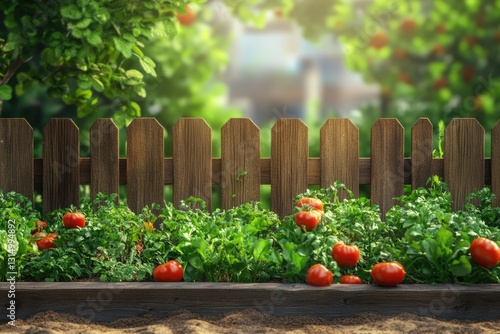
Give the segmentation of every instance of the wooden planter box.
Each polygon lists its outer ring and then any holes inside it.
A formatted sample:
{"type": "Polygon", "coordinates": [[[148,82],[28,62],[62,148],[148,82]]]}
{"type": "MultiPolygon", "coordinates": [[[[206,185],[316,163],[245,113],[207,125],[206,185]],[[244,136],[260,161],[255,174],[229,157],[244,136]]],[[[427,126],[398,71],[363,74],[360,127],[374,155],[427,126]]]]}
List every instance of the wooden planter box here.
{"type": "MultiPolygon", "coordinates": [[[[489,320],[500,319],[500,284],[491,284],[464,286],[449,284],[430,285],[404,284],[391,288],[387,288],[370,285],[344,285],[336,284],[329,287],[312,287],[304,284],[252,283],[159,283],[155,282],[117,283],[78,282],[70,283],[42,283],[18,282],[16,286],[16,319],[24,319],[39,312],[48,311],[62,312],[76,315],[93,322],[113,321],[120,318],[150,315],[161,317],[177,310],[187,310],[200,315],[214,316],[228,312],[252,309],[274,316],[310,315],[329,319],[352,316],[364,312],[372,312],[384,315],[391,315],[403,313],[438,317],[445,319],[489,320]]],[[[0,299],[2,306],[7,307],[7,293],[2,293],[0,299]]],[[[0,291],[8,291],[8,283],[1,282],[0,291]]]]}
{"type": "MultiPolygon", "coordinates": [[[[154,118],[137,118],[127,128],[127,157],[119,157],[118,128],[108,119],[97,120],[90,130],[90,158],[80,157],[80,131],[70,119],[52,119],[45,127],[43,133],[43,158],[33,158],[33,131],[25,119],[0,119],[0,188],[6,191],[17,191],[32,199],[35,188],[41,189],[44,213],[79,203],[80,185],[89,185],[92,197],[99,192],[118,193],[120,185],[126,185],[128,206],[135,212],[152,203],[161,203],[165,200],[176,203],[191,196],[202,198],[211,207],[213,185],[220,186],[222,209],[260,199],[260,185],[271,185],[271,209],[283,217],[293,211],[292,199],[310,185],[329,186],[335,181],[341,181],[358,196],[360,185],[370,185],[372,203],[380,206],[382,217],[396,202],[394,198],[402,195],[406,184],[413,188],[424,186],[429,177],[437,175],[443,178],[452,192],[454,209],[464,208],[466,194],[490,184],[493,193],[500,195],[500,124],[491,129],[491,157],[485,157],[485,131],[475,119],[455,119],[445,128],[445,158],[433,158],[433,128],[428,119],[420,119],[411,130],[411,157],[404,157],[404,129],[396,119],[379,119],[371,129],[371,157],[359,157],[359,131],[348,119],[328,119],[320,130],[320,157],[309,157],[308,128],[299,119],[278,119],[271,132],[271,157],[260,157],[260,131],[249,119],[231,119],[221,130],[221,157],[212,157],[211,128],[201,119],[182,119],[173,127],[173,157],[164,157],[164,130],[154,118]],[[164,185],[172,185],[174,198],[164,199],[164,185]]],[[[162,316],[179,309],[186,309],[206,316],[251,308],[276,316],[295,315],[314,315],[328,319],[353,315],[363,312],[375,312],[388,315],[405,312],[421,315],[432,315],[445,318],[481,320],[500,318],[500,285],[401,285],[392,289],[368,285],[357,286],[335,285],[324,288],[310,287],[304,284],[171,283],[112,283],[78,282],[68,283],[18,282],[15,291],[16,314],[18,318],[25,318],[38,312],[50,310],[75,314],[92,321],[105,321],[147,314],[162,316]]],[[[8,306],[7,293],[2,292],[0,298],[3,307],[8,306]]],[[[8,291],[9,283],[2,282],[0,291],[8,291]]]]}

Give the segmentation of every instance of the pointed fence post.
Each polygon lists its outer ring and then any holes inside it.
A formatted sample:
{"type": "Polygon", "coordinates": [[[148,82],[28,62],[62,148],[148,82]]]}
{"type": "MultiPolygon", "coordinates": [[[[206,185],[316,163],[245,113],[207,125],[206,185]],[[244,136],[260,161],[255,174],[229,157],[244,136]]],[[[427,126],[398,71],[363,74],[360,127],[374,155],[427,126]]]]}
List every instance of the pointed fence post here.
{"type": "Polygon", "coordinates": [[[127,202],[130,209],[136,213],[140,213],[145,206],[150,206],[155,203],[163,207],[164,201],[164,129],[155,118],[137,118],[132,121],[127,130],[127,202]]]}
{"type": "Polygon", "coordinates": [[[385,220],[385,215],[390,208],[398,203],[395,198],[404,195],[404,129],[397,119],[379,119],[373,126],[371,130],[371,198],[372,204],[379,205],[381,213],[382,220],[385,220]]]}
{"type": "Polygon", "coordinates": [[[90,191],[92,200],[96,198],[97,193],[101,192],[105,194],[119,194],[119,180],[120,176],[119,169],[119,136],[118,129],[111,119],[97,119],[90,129],[90,191]]]}
{"type": "Polygon", "coordinates": [[[33,132],[32,128],[25,119],[15,118],[4,118],[0,120],[0,189],[5,193],[14,191],[24,195],[33,202],[34,190],[34,165],[33,132]]]}
{"type": "Polygon", "coordinates": [[[80,203],[80,145],[79,130],[75,123],[71,119],[53,118],[49,122],[43,129],[43,193],[42,197],[44,214],[60,208],[66,208],[72,205],[78,207],[80,203]]]}
{"type": "Polygon", "coordinates": [[[293,213],[294,202],[293,201],[294,197],[306,190],[308,185],[308,127],[299,119],[284,118],[278,119],[272,128],[271,137],[271,206],[272,210],[282,217],[293,213]]]}
{"type": "Polygon", "coordinates": [[[451,121],[445,129],[444,146],[444,180],[447,184],[452,194],[453,201],[452,208],[456,210],[464,209],[467,195],[474,191],[479,190],[484,187],[485,172],[484,153],[484,130],[476,119],[468,118],[456,118],[451,121]]]}
{"type": "MultiPolygon", "coordinates": [[[[359,129],[348,119],[330,119],[325,122],[320,131],[320,163],[321,167],[320,180],[320,184],[321,188],[325,188],[331,185],[336,181],[344,183],[349,190],[351,190],[356,198],[359,196],[359,129]]],[[[348,197],[347,193],[339,192],[339,199],[341,200],[348,197]]]]}
{"type": "Polygon", "coordinates": [[[200,198],[205,201],[208,210],[211,211],[212,201],[212,144],[211,129],[203,119],[199,118],[181,118],[173,127],[173,197],[173,204],[178,207],[181,200],[185,200],[192,196],[196,198],[200,198]]]}
{"type": "Polygon", "coordinates": [[[249,119],[231,119],[221,128],[221,197],[222,201],[221,205],[224,210],[250,201],[260,201],[260,195],[261,172],[260,161],[260,129],[249,119]]]}
{"type": "Polygon", "coordinates": [[[420,187],[427,187],[427,181],[432,176],[433,128],[432,124],[428,118],[421,118],[413,125],[411,133],[411,173],[412,177],[411,181],[413,190],[420,187]]]}

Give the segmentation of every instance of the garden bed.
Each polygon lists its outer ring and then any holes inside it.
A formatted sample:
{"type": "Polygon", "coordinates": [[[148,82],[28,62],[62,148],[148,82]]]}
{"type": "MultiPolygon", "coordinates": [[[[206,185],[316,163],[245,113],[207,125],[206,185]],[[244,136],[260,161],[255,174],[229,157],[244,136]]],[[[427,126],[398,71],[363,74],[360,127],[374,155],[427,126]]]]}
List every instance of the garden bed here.
{"type": "MultiPolygon", "coordinates": [[[[482,321],[500,319],[500,284],[480,284],[465,286],[450,284],[429,285],[425,284],[402,284],[396,287],[385,288],[367,284],[363,285],[335,285],[319,288],[301,284],[261,283],[168,283],[148,282],[126,283],[76,282],[59,283],[39,282],[17,282],[15,294],[16,319],[25,319],[40,312],[51,311],[76,315],[93,322],[106,322],[124,318],[146,316],[163,317],[175,311],[184,310],[204,316],[218,316],[228,312],[242,311],[252,309],[271,316],[313,316],[328,320],[344,317],[349,317],[368,312],[383,315],[392,315],[407,313],[422,316],[432,316],[444,319],[452,319],[482,321]]],[[[1,295],[1,304],[5,306],[9,303],[6,293],[1,295]]],[[[8,283],[2,282],[0,286],[1,291],[8,291],[8,283]]]]}

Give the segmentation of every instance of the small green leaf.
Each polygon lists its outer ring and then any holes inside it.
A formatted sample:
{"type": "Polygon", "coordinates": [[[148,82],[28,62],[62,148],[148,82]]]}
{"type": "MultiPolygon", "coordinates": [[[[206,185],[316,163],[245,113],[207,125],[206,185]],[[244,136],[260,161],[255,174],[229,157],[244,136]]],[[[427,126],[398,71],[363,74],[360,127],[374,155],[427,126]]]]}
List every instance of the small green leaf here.
{"type": "Polygon", "coordinates": [[[125,73],[127,77],[128,78],[132,80],[128,80],[127,83],[128,84],[140,83],[143,79],[144,75],[140,72],[139,71],[134,69],[130,69],[125,72],[125,73]]]}
{"type": "Polygon", "coordinates": [[[5,84],[1,84],[3,85],[0,85],[0,100],[10,100],[12,97],[12,91],[13,91],[12,87],[5,84]]]}
{"type": "Polygon", "coordinates": [[[141,110],[140,105],[133,101],[130,104],[129,115],[133,117],[139,117],[141,114],[141,110]]]}
{"type": "Polygon", "coordinates": [[[459,277],[468,275],[472,270],[472,266],[467,256],[463,255],[458,258],[458,259],[453,261],[452,264],[449,269],[452,274],[459,277]]]}
{"type": "Polygon", "coordinates": [[[80,29],[84,29],[88,27],[92,22],[93,21],[89,18],[84,18],[84,19],[77,23],[75,26],[80,29]]]}
{"type": "Polygon", "coordinates": [[[113,40],[115,47],[124,57],[129,58],[132,56],[132,43],[126,41],[119,37],[114,37],[113,40]]]}
{"type": "Polygon", "coordinates": [[[139,59],[139,61],[141,66],[147,74],[149,74],[153,76],[153,77],[157,77],[157,72],[156,74],[155,68],[156,64],[149,58],[147,57],[143,57],[145,58],[139,59]]]}
{"type": "Polygon", "coordinates": [[[110,18],[110,15],[108,11],[104,8],[98,8],[95,12],[94,16],[97,21],[102,24],[107,22],[110,18]]]}
{"type": "Polygon", "coordinates": [[[61,7],[60,12],[62,17],[65,18],[73,20],[77,20],[82,18],[82,13],[80,9],[77,6],[73,5],[69,5],[67,6],[61,7]]]}
{"type": "Polygon", "coordinates": [[[293,253],[292,256],[292,261],[298,270],[299,271],[303,270],[307,264],[308,258],[307,256],[300,255],[297,253],[293,253]]]}
{"type": "Polygon", "coordinates": [[[265,260],[265,255],[267,250],[271,248],[271,244],[270,240],[258,239],[253,243],[253,253],[252,253],[254,260],[258,261],[259,260],[265,260]]]}
{"type": "Polygon", "coordinates": [[[98,34],[94,33],[89,35],[86,38],[87,42],[92,45],[97,46],[102,44],[102,40],[100,36],[98,34]]]}
{"type": "Polygon", "coordinates": [[[100,92],[104,91],[104,84],[102,83],[97,75],[92,75],[91,77],[91,81],[92,87],[95,91],[100,92]]]}

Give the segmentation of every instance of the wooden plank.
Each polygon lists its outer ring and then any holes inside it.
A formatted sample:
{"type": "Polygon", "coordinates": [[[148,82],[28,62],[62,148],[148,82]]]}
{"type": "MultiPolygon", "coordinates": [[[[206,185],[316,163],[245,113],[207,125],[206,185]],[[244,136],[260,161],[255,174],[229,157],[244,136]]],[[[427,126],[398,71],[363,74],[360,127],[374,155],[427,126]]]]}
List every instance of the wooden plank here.
{"type": "MultiPolygon", "coordinates": [[[[277,316],[315,316],[330,320],[337,318],[354,316],[366,312],[388,315],[407,313],[423,316],[432,316],[444,319],[452,319],[482,321],[499,319],[500,299],[500,286],[496,284],[479,284],[468,286],[448,284],[427,285],[423,284],[402,284],[392,288],[386,288],[368,284],[360,285],[346,285],[336,284],[326,287],[313,287],[303,284],[257,283],[168,283],[146,282],[119,283],[81,282],[60,283],[32,282],[16,282],[16,319],[25,319],[37,313],[50,310],[79,316],[87,321],[100,322],[116,320],[120,318],[150,315],[156,317],[164,317],[170,313],[181,309],[205,316],[216,316],[229,312],[253,309],[268,315],[277,316]]],[[[8,302],[7,294],[0,294],[0,303],[5,306],[8,302]]],[[[0,282],[1,291],[8,291],[8,282],[0,282]]]]}
{"type": "Polygon", "coordinates": [[[397,119],[379,119],[373,126],[371,130],[371,204],[379,205],[381,213],[382,220],[385,220],[385,214],[390,208],[398,203],[394,198],[404,195],[404,176],[405,172],[404,165],[404,129],[397,119]]]}
{"type": "Polygon", "coordinates": [[[495,208],[500,206],[500,121],[498,121],[492,129],[491,134],[491,166],[490,170],[491,180],[491,189],[492,193],[496,195],[496,199],[495,199],[492,204],[495,208]]]}
{"type": "Polygon", "coordinates": [[[164,180],[164,164],[163,160],[164,152],[164,129],[155,118],[137,118],[132,121],[127,130],[127,202],[130,209],[138,214],[146,206],[150,207],[154,203],[164,206],[164,185],[160,180],[164,180]]]}
{"type": "Polygon", "coordinates": [[[413,125],[411,133],[411,176],[412,174],[411,180],[412,190],[421,187],[426,187],[428,179],[433,176],[432,172],[433,132],[433,128],[432,124],[428,118],[421,118],[413,125]]]}
{"type": "MultiPolygon", "coordinates": [[[[371,158],[359,158],[358,162],[359,166],[359,185],[367,185],[371,183],[371,158]]],[[[314,157],[308,158],[308,184],[320,184],[320,158],[314,157]]],[[[271,184],[271,158],[260,158],[261,184],[271,184]]],[[[80,158],[80,184],[90,184],[90,158],[80,158]]],[[[165,171],[163,183],[167,185],[173,184],[173,158],[164,158],[164,165],[165,171]]],[[[37,187],[42,184],[43,176],[42,158],[34,158],[34,183],[37,187]]],[[[220,184],[221,180],[221,170],[222,166],[220,158],[212,158],[212,169],[213,177],[212,179],[214,184],[220,184]]],[[[444,159],[440,158],[433,158],[431,164],[432,175],[436,175],[442,178],[444,177],[444,159]]],[[[119,180],[120,185],[126,185],[126,158],[119,158],[119,171],[120,175],[119,180]]],[[[411,158],[404,158],[405,172],[404,180],[405,184],[411,184],[411,158]]],[[[491,158],[484,158],[485,168],[484,184],[491,184],[491,158]]]]}
{"type": "Polygon", "coordinates": [[[260,186],[261,182],[260,173],[260,129],[249,119],[230,119],[221,129],[221,167],[220,171],[221,197],[221,207],[225,209],[236,206],[251,201],[260,201],[260,186]]]}
{"type": "MultiPolygon", "coordinates": [[[[345,184],[347,188],[353,192],[355,197],[359,197],[359,130],[350,120],[345,119],[330,119],[325,122],[320,131],[320,152],[321,168],[320,188],[326,188],[331,185],[337,180],[345,184]]],[[[348,194],[343,192],[339,192],[339,199],[348,198],[348,194]]]]}
{"type": "Polygon", "coordinates": [[[28,198],[33,202],[34,190],[33,133],[33,129],[25,119],[15,118],[5,118],[0,120],[0,188],[5,193],[12,191],[22,194],[28,198]]]}
{"type": "MultiPolygon", "coordinates": [[[[118,129],[111,119],[97,119],[90,129],[90,184],[91,200],[95,199],[97,194],[101,192],[105,194],[119,194],[119,183],[120,179],[119,166],[119,134],[118,129]]],[[[116,200],[118,201],[118,196],[116,200]]]]}
{"type": "Polygon", "coordinates": [[[173,127],[173,177],[173,202],[175,206],[179,206],[181,200],[184,200],[192,196],[203,199],[207,205],[207,209],[211,211],[212,189],[212,148],[211,129],[203,119],[199,118],[181,118],[173,127]]]}
{"type": "Polygon", "coordinates": [[[43,129],[43,189],[42,194],[44,214],[60,208],[66,208],[72,205],[79,207],[79,201],[80,171],[79,167],[80,157],[80,147],[79,130],[76,125],[71,119],[53,118],[49,122],[43,129]]]}
{"type": "Polygon", "coordinates": [[[453,199],[452,207],[455,211],[463,209],[466,202],[466,197],[472,192],[481,189],[484,185],[485,172],[484,161],[484,130],[477,120],[472,118],[466,118],[460,119],[456,118],[451,121],[445,129],[444,142],[444,181],[447,183],[453,199]]]}
{"type": "Polygon", "coordinates": [[[281,118],[276,121],[271,131],[271,209],[281,217],[292,213],[294,205],[293,199],[300,193],[304,192],[307,188],[308,184],[308,131],[307,127],[300,119],[286,118],[281,118]]]}

